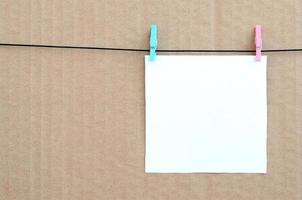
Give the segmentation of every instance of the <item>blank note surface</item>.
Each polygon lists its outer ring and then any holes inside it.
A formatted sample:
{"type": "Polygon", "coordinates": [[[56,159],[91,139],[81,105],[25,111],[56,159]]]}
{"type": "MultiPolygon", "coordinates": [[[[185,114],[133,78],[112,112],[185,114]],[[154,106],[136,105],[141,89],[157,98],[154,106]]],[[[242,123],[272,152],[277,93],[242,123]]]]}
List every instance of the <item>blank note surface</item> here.
{"type": "Polygon", "coordinates": [[[183,56],[156,56],[156,61],[150,62],[148,56],[145,57],[146,130],[146,146],[145,171],[159,173],[191,173],[195,172],[214,173],[266,173],[267,159],[266,151],[267,125],[266,68],[266,56],[262,56],[260,63],[255,61],[255,56],[183,56]]]}

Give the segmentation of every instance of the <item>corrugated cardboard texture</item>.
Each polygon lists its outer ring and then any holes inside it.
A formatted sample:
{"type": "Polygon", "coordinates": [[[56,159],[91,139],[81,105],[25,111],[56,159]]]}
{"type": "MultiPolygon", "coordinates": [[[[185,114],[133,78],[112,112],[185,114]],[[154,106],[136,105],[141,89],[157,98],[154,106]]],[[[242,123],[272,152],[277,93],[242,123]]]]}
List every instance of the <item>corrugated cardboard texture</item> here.
{"type": "MultiPolygon", "coordinates": [[[[144,53],[112,52],[85,50],[51,49],[37,49],[6,47],[0,47],[0,124],[0,200],[21,199],[71,199],[75,200],[84,199],[166,199],[176,200],[181,199],[274,199],[302,199],[302,146],[301,142],[302,122],[302,53],[268,53],[268,174],[144,174],[145,122],[144,115],[144,53]]],[[[262,24],[264,48],[302,48],[302,3],[298,0],[211,1],[187,0],[157,0],[153,1],[143,0],[67,0],[0,0],[0,42],[47,44],[78,45],[110,47],[148,48],[150,23],[157,23],[159,31],[159,49],[254,49],[254,24],[262,24]]]]}

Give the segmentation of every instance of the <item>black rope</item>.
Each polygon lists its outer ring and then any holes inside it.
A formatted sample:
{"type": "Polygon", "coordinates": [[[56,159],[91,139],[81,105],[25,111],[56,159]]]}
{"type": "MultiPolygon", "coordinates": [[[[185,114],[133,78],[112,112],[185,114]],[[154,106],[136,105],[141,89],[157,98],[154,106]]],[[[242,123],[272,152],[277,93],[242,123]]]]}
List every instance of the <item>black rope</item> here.
{"type": "MultiPolygon", "coordinates": [[[[114,51],[119,51],[140,52],[149,52],[149,49],[129,48],[121,48],[103,47],[83,46],[78,46],[58,45],[53,45],[35,44],[31,44],[11,43],[0,43],[0,46],[22,47],[39,48],[50,48],[71,49],[78,49],[93,50],[114,51]]],[[[246,50],[226,49],[217,50],[215,49],[158,49],[155,51],[160,52],[176,52],[174,53],[183,52],[190,52],[195,53],[193,52],[200,53],[205,52],[205,53],[209,52],[226,53],[251,53],[256,51],[254,50],[246,50]]],[[[302,51],[302,48],[290,48],[286,49],[262,49],[262,52],[295,52],[302,51]]]]}

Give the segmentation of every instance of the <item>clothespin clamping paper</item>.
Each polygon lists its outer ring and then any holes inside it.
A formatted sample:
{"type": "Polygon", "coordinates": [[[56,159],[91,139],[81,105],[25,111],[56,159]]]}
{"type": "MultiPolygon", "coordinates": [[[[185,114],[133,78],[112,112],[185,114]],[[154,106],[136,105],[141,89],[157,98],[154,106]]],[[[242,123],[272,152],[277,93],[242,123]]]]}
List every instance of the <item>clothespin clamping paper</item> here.
{"type": "Polygon", "coordinates": [[[255,37],[256,53],[256,61],[261,61],[261,56],[262,44],[261,31],[261,27],[260,25],[256,25],[255,30],[255,37]]]}
{"type": "Polygon", "coordinates": [[[157,25],[153,24],[152,26],[151,24],[150,39],[150,60],[151,62],[155,60],[156,55],[157,43],[157,25]]]}

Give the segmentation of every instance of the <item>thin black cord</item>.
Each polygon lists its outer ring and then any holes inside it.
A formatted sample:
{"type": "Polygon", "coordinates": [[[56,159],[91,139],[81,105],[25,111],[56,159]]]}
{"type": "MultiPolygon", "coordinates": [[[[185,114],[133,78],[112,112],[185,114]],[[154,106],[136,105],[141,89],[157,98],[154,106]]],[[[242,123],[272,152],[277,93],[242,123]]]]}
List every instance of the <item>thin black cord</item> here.
{"type": "MultiPolygon", "coordinates": [[[[50,48],[71,49],[79,49],[94,50],[115,51],[120,51],[149,52],[149,49],[129,48],[119,48],[103,47],[83,46],[78,46],[58,45],[53,45],[35,44],[31,44],[11,43],[0,43],[0,46],[24,47],[37,48],[50,48]]],[[[251,53],[256,51],[254,50],[246,50],[226,49],[217,50],[213,49],[158,49],[155,51],[160,52],[176,52],[174,53],[181,52],[209,52],[228,53],[251,53]]],[[[295,52],[302,51],[302,48],[290,48],[286,49],[263,49],[262,52],[295,52]]]]}

